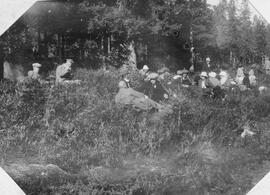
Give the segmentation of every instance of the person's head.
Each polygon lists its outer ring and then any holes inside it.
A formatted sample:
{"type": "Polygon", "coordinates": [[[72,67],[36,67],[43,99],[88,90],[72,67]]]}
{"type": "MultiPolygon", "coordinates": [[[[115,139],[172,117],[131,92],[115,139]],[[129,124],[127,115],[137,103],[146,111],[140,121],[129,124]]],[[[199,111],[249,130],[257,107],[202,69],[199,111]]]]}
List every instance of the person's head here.
{"type": "Polygon", "coordinates": [[[209,75],[209,77],[215,78],[217,75],[215,72],[210,72],[209,75]]]}
{"type": "Polygon", "coordinates": [[[201,71],[200,78],[204,80],[208,77],[207,72],[202,72],[201,71]]]}
{"type": "Polygon", "coordinates": [[[225,71],[221,71],[219,75],[221,77],[219,78],[224,78],[228,77],[228,75],[225,71]]]}
{"type": "Polygon", "coordinates": [[[127,84],[123,81],[120,81],[118,85],[119,89],[123,88],[127,88],[127,84]]]}
{"type": "Polygon", "coordinates": [[[142,71],[146,73],[147,72],[149,71],[149,67],[146,65],[144,65],[142,69],[142,71]]]}
{"type": "Polygon", "coordinates": [[[188,76],[189,71],[185,69],[182,71],[182,77],[185,78],[188,76]]]}
{"type": "Polygon", "coordinates": [[[67,65],[72,66],[74,62],[72,59],[66,59],[66,64],[69,64],[67,65]]]}
{"type": "Polygon", "coordinates": [[[33,71],[38,73],[40,69],[42,66],[42,65],[38,63],[34,63],[32,64],[33,70],[33,71]]]}
{"type": "Polygon", "coordinates": [[[187,78],[188,74],[187,73],[183,73],[182,76],[183,78],[187,78]]]}
{"type": "Polygon", "coordinates": [[[151,79],[150,81],[153,85],[156,84],[156,80],[155,79],[151,79]]]}
{"type": "Polygon", "coordinates": [[[182,75],[182,70],[177,70],[177,75],[182,75]]]}
{"type": "Polygon", "coordinates": [[[210,63],[211,61],[210,57],[207,57],[206,60],[207,63],[210,63]]]}
{"type": "Polygon", "coordinates": [[[65,64],[66,64],[68,71],[71,71],[72,67],[72,66],[74,62],[72,59],[67,59],[65,64]]]}

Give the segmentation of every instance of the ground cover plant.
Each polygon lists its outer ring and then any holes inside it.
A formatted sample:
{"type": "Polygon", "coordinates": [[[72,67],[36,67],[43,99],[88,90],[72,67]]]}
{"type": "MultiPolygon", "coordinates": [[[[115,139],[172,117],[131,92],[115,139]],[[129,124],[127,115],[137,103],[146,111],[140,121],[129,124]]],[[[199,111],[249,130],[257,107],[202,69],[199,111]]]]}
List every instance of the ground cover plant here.
{"type": "MultiPolygon", "coordinates": [[[[55,187],[47,186],[41,190],[39,194],[147,194],[151,195],[168,194],[245,194],[270,169],[269,156],[270,149],[269,145],[270,135],[269,128],[270,98],[269,94],[260,95],[254,90],[247,94],[228,94],[229,98],[225,102],[202,98],[198,89],[194,87],[188,90],[177,86],[173,87],[169,90],[176,94],[178,98],[171,97],[167,103],[172,105],[174,113],[161,120],[156,120],[152,113],[143,112],[129,108],[118,107],[114,102],[114,97],[118,90],[117,86],[121,76],[118,70],[112,69],[108,71],[79,69],[74,77],[83,81],[80,85],[61,85],[47,84],[43,85],[33,82],[20,85],[4,81],[0,85],[0,155],[2,165],[15,162],[33,162],[43,164],[55,164],[69,173],[78,176],[77,182],[55,187]],[[255,135],[243,138],[240,136],[246,122],[250,123],[251,128],[255,135]]],[[[140,82],[135,74],[131,73],[132,82],[136,85],[140,82]]],[[[26,194],[37,194],[29,190],[26,194]]]]}

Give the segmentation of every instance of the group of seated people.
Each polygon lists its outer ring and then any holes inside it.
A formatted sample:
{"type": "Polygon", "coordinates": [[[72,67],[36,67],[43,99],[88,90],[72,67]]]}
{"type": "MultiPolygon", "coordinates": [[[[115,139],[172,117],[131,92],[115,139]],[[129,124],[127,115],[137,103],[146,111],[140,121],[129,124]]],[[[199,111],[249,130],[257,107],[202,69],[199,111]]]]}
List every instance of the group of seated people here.
{"type": "MultiPolygon", "coordinates": [[[[79,85],[80,81],[78,80],[72,80],[72,66],[74,62],[72,59],[67,59],[66,62],[58,66],[57,67],[55,73],[55,81],[57,84],[66,83],[78,83],[79,85]]],[[[34,63],[32,64],[33,70],[28,71],[28,78],[33,80],[37,80],[44,83],[46,81],[43,81],[41,76],[40,73],[40,69],[42,66],[42,65],[38,63],[34,63]]]]}
{"type": "MultiPolygon", "coordinates": [[[[185,69],[176,71],[178,72],[173,76],[166,67],[156,72],[152,72],[146,64],[140,71],[144,78],[144,84],[140,88],[136,89],[148,97],[152,99],[157,102],[168,99],[169,94],[161,85],[160,81],[169,78],[167,84],[170,85],[175,82],[185,88],[189,88],[191,86],[195,86],[199,87],[202,91],[203,96],[208,96],[213,98],[217,98],[224,99],[227,90],[233,90],[237,88],[240,92],[248,91],[251,89],[256,88],[258,84],[253,67],[248,72],[244,70],[244,67],[240,66],[237,70],[236,76],[232,77],[228,72],[222,69],[218,71],[209,70],[198,73],[191,72],[185,69]]],[[[128,78],[122,78],[127,84],[128,87],[131,87],[128,78]]],[[[258,88],[261,94],[267,88],[263,86],[258,88]]]]}

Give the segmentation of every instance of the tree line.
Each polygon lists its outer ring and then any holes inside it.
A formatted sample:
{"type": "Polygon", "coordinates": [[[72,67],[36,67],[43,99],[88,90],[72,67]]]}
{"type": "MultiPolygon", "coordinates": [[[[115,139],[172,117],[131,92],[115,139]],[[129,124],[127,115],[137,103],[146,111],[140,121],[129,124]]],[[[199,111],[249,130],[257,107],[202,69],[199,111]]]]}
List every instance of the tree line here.
{"type": "Polygon", "coordinates": [[[72,58],[86,66],[97,68],[104,65],[120,67],[128,57],[130,43],[134,44],[139,69],[145,64],[156,69],[165,65],[173,70],[185,67],[190,68],[192,55],[191,48],[194,46],[195,64],[204,63],[205,57],[211,57],[214,63],[231,66],[240,64],[262,63],[263,57],[268,55],[270,46],[270,27],[261,19],[251,13],[247,0],[243,0],[238,5],[235,0],[223,0],[216,6],[210,6],[206,0],[81,0],[77,1],[71,0],[61,0],[52,2],[38,2],[11,27],[2,37],[1,41],[5,49],[5,56],[11,60],[19,62],[43,61],[51,65],[53,61],[61,61],[67,58],[72,58]]]}

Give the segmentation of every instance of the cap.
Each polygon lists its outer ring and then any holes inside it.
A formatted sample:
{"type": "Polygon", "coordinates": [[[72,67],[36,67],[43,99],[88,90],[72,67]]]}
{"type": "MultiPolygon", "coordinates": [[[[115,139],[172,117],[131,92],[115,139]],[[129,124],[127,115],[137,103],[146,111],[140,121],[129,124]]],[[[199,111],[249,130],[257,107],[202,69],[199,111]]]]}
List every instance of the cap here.
{"type": "Polygon", "coordinates": [[[66,59],[66,62],[74,63],[75,62],[71,59],[66,59]]]}
{"type": "Polygon", "coordinates": [[[210,72],[209,75],[211,77],[216,77],[218,75],[214,72],[210,72]]]}
{"type": "Polygon", "coordinates": [[[33,63],[32,66],[38,68],[42,67],[42,65],[38,63],[33,63]]]}
{"type": "Polygon", "coordinates": [[[201,72],[200,76],[204,77],[208,77],[207,72],[201,72]]]}

